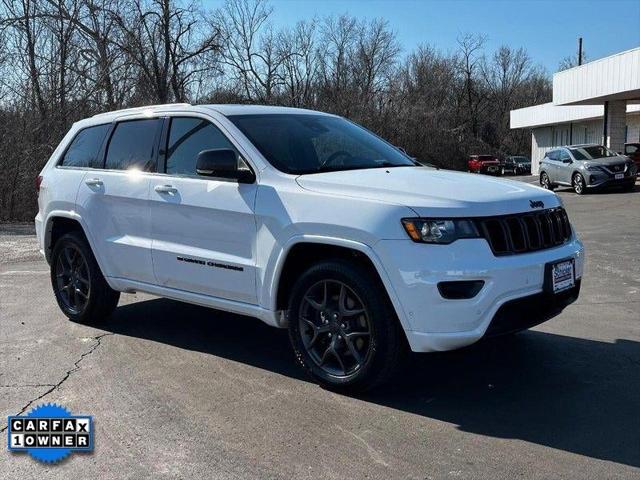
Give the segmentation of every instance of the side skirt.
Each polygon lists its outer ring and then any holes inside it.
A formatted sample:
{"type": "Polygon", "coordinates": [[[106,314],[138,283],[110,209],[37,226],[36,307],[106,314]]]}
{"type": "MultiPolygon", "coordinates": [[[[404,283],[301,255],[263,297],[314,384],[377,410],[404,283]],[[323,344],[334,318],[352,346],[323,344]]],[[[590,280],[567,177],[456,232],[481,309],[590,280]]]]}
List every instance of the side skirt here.
{"type": "Polygon", "coordinates": [[[123,292],[132,291],[139,291],[162,297],[211,308],[238,314],[254,317],[273,327],[284,328],[286,325],[281,324],[279,313],[268,310],[256,305],[204,295],[182,290],[170,288],[152,284],[113,277],[108,277],[107,279],[112,288],[123,292]]]}

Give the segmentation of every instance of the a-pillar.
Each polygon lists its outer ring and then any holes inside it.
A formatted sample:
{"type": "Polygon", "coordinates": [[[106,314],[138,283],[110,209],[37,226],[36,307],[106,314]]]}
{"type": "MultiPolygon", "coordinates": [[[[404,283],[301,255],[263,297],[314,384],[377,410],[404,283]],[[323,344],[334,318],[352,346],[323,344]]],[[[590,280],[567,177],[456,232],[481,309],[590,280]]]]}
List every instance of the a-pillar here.
{"type": "Polygon", "coordinates": [[[604,129],[603,133],[605,145],[615,152],[623,152],[626,139],[626,100],[618,100],[614,101],[607,101],[604,105],[604,129]]]}

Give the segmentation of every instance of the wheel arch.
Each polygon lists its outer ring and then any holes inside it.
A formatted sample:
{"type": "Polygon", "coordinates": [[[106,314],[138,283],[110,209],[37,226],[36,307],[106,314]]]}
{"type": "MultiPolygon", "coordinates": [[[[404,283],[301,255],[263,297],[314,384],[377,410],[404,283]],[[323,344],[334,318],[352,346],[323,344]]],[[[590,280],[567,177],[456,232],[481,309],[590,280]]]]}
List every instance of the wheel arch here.
{"type": "Polygon", "coordinates": [[[46,260],[50,262],[51,258],[51,254],[56,241],[63,235],[71,231],[78,231],[86,238],[100,266],[100,263],[90,235],[88,235],[86,226],[81,216],[74,212],[60,210],[58,211],[52,211],[47,217],[45,222],[43,246],[46,260]]]}
{"type": "Polygon", "coordinates": [[[572,182],[576,174],[580,174],[585,182],[586,182],[585,174],[579,169],[574,169],[571,174],[571,178],[572,182]]]}
{"type": "Polygon", "coordinates": [[[359,242],[335,238],[309,236],[305,235],[291,239],[282,250],[276,262],[273,276],[268,289],[271,310],[277,312],[286,310],[288,297],[298,275],[311,265],[325,259],[351,259],[363,265],[377,278],[384,289],[391,303],[404,330],[410,330],[410,326],[391,282],[381,262],[371,247],[359,242]]]}

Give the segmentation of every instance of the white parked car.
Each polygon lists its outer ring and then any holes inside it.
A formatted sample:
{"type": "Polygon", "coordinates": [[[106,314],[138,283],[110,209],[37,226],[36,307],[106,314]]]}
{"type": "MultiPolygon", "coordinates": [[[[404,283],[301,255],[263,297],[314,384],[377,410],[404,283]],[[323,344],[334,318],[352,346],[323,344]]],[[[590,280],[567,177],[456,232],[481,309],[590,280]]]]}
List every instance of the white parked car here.
{"type": "Polygon", "coordinates": [[[52,286],[61,309],[71,320],[94,323],[112,314],[121,292],[139,291],[255,317],[275,327],[288,328],[297,360],[320,383],[334,388],[365,389],[390,378],[406,347],[418,353],[462,348],[487,336],[523,330],[553,317],[578,297],[583,269],[583,247],[573,231],[559,197],[550,191],[523,183],[420,166],[400,150],[352,122],[333,115],[306,110],[256,106],[174,104],[100,114],[74,124],[39,176],[39,211],[35,220],[40,247],[51,267],[52,286]]]}

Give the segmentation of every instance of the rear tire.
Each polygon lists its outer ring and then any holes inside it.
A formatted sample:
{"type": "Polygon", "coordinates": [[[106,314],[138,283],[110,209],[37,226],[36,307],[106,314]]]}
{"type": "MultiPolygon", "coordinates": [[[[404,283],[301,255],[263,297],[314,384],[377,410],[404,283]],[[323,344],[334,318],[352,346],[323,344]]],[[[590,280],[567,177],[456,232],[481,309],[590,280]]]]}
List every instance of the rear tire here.
{"type": "Polygon", "coordinates": [[[553,191],[554,187],[549,178],[547,173],[546,172],[542,172],[540,176],[540,185],[544,188],[553,191]]]}
{"type": "Polygon", "coordinates": [[[384,288],[368,271],[352,262],[337,259],[316,264],[303,273],[297,281],[289,302],[289,336],[296,358],[304,370],[319,384],[329,389],[354,392],[367,390],[383,384],[392,377],[406,349],[404,334],[384,288]]]}
{"type": "Polygon", "coordinates": [[[66,234],[57,240],[52,252],[51,261],[51,282],[56,299],[60,308],[67,317],[73,321],[86,324],[95,324],[99,323],[108,317],[116,307],[121,293],[111,289],[104,278],[86,239],[80,232],[75,231],[66,234]]]}

